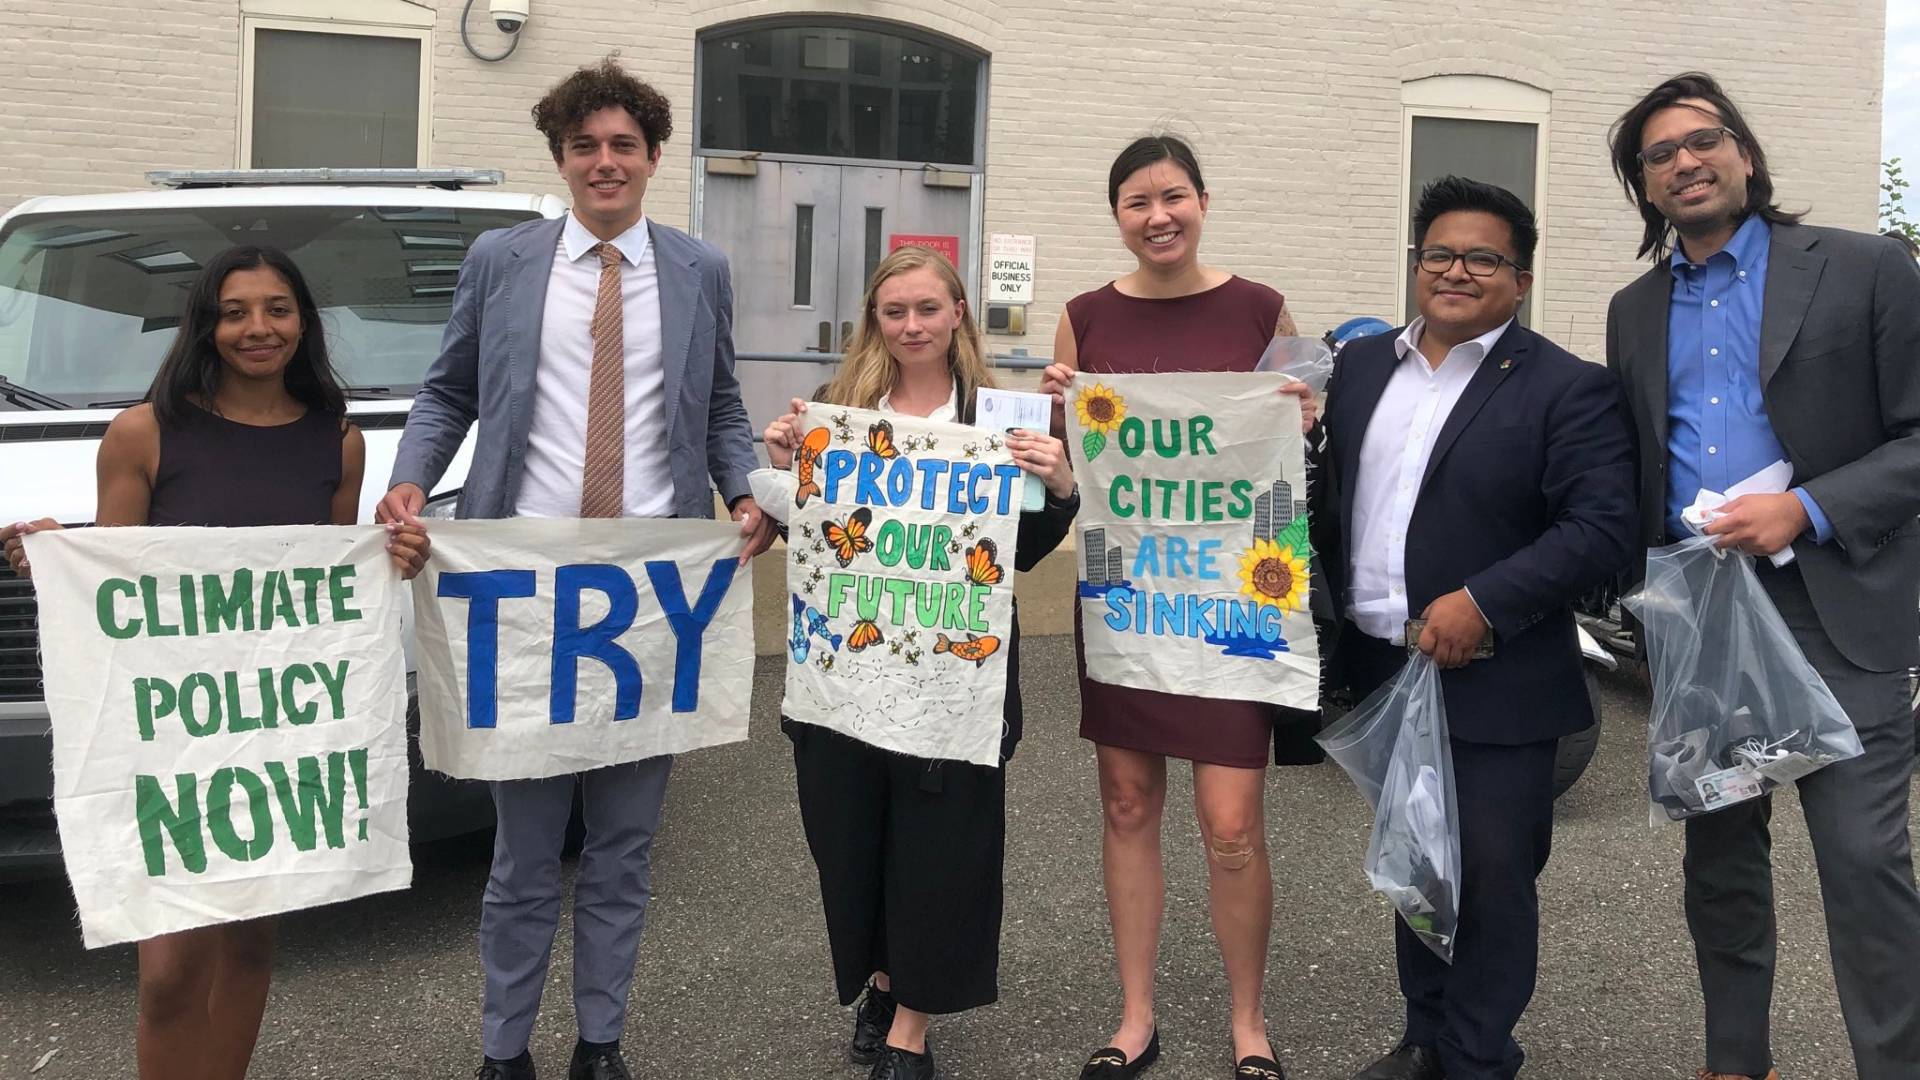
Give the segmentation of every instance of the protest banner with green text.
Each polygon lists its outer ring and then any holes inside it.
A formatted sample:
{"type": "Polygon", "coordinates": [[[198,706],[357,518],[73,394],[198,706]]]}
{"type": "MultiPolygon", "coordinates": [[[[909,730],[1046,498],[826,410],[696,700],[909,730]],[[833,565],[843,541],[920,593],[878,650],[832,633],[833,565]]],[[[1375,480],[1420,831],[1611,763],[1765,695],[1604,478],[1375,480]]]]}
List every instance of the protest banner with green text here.
{"type": "Polygon", "coordinates": [[[403,594],[380,528],[307,526],[263,528],[101,528],[30,534],[26,541],[37,593],[47,701],[53,727],[55,811],[87,948],[405,888],[410,880],[406,813],[405,686],[399,627],[403,594]]]}
{"type": "Polygon", "coordinates": [[[751,568],[739,566],[740,528],[729,521],[637,519],[523,519],[434,523],[432,557],[414,583],[422,752],[429,767],[456,777],[498,780],[550,777],[746,739],[754,663],[751,568]]]}
{"type": "Polygon", "coordinates": [[[830,728],[878,747],[919,757],[998,765],[1007,676],[1007,642],[1012,630],[1014,556],[1024,481],[1000,434],[968,426],[816,403],[801,418],[802,442],[794,460],[795,504],[788,508],[790,633],[783,711],[789,718],[830,728]]]}
{"type": "Polygon", "coordinates": [[[1308,606],[1309,546],[1304,451],[1298,400],[1278,392],[1286,377],[1269,373],[1202,373],[1115,375],[1081,373],[1068,390],[1069,443],[1084,496],[1078,523],[1081,613],[1088,675],[1101,682],[1194,696],[1262,701],[1308,710],[1318,708],[1319,659],[1308,606]]]}

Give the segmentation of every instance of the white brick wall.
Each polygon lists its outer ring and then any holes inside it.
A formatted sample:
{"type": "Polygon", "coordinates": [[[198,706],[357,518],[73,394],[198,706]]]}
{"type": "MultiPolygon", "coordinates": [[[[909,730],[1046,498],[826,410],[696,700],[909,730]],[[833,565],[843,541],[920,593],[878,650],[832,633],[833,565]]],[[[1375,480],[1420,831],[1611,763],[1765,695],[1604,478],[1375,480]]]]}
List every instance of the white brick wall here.
{"type": "MultiPolygon", "coordinates": [[[[1230,0],[1172,5],[1144,0],[844,0],[538,0],[521,48],[506,63],[484,64],[463,51],[457,29],[460,0],[435,0],[431,163],[504,167],[514,187],[564,192],[527,111],[546,87],[575,67],[612,51],[674,100],[679,128],[649,195],[649,213],[671,224],[688,220],[694,43],[698,29],[744,18],[815,10],[920,24],[991,53],[985,231],[1036,234],[1040,269],[1027,339],[994,339],[1046,353],[1063,301],[1130,268],[1103,201],[1107,162],[1132,135],[1162,127],[1193,137],[1214,195],[1204,257],[1285,291],[1303,331],[1318,332],[1351,315],[1395,313],[1403,81],[1439,74],[1484,74],[1523,81],[1551,92],[1543,329],[1569,347],[1598,360],[1606,298],[1634,274],[1639,222],[1610,175],[1603,143],[1608,125],[1642,90],[1684,66],[1712,70],[1731,88],[1770,150],[1781,200],[1819,223],[1871,229],[1876,216],[1883,0],[1717,0],[1688,6],[1684,19],[1661,0],[1614,0],[1601,4],[1519,0],[1480,10],[1408,0],[1230,0]]],[[[0,33],[0,207],[30,195],[137,187],[146,168],[236,165],[241,19],[238,0],[10,0],[0,33]]],[[[485,47],[499,42],[479,3],[473,32],[485,47]]]]}

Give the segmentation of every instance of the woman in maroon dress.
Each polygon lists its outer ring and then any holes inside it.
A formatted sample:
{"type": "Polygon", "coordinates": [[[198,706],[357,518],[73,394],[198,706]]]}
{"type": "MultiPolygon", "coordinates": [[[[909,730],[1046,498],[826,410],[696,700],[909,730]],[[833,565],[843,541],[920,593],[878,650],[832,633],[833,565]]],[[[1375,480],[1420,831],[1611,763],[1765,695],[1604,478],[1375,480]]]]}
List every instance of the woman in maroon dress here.
{"type": "MultiPolygon", "coordinates": [[[[1265,1030],[1263,982],[1271,919],[1272,885],[1264,834],[1263,782],[1272,739],[1273,708],[1265,703],[1193,697],[1115,686],[1088,679],[1080,649],[1081,735],[1096,744],[1105,821],[1103,852],[1106,889],[1124,1001],[1122,1020],[1108,1047],[1094,1054],[1081,1074],[1083,1080],[1123,1080],[1148,1067],[1159,1054],[1152,987],[1165,897],[1160,835],[1168,757],[1192,761],[1197,809],[1209,863],[1211,916],[1231,987],[1235,1077],[1260,1080],[1281,1075],[1265,1030]]],[[[1122,239],[1139,263],[1133,272],[1068,302],[1044,385],[1060,403],[1076,372],[1251,371],[1274,336],[1294,333],[1282,296],[1268,287],[1200,263],[1200,234],[1209,201],[1198,164],[1187,144],[1168,135],[1138,139],[1118,156],[1109,175],[1109,198],[1122,239]]],[[[1314,416],[1310,392],[1298,383],[1286,389],[1301,398],[1304,423],[1314,416]]]]}

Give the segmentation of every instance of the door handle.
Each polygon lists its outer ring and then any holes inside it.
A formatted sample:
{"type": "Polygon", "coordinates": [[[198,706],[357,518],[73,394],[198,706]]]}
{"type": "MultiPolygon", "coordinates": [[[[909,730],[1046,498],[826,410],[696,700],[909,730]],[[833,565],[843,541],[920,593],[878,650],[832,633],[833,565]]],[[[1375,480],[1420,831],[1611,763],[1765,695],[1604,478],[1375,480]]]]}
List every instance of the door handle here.
{"type": "Polygon", "coordinates": [[[809,345],[804,347],[803,351],[825,353],[831,352],[831,337],[832,329],[830,321],[822,321],[817,324],[818,345],[809,345]]]}
{"type": "Polygon", "coordinates": [[[850,348],[850,342],[853,324],[851,320],[843,320],[840,325],[840,332],[839,347],[842,354],[850,348]]]}

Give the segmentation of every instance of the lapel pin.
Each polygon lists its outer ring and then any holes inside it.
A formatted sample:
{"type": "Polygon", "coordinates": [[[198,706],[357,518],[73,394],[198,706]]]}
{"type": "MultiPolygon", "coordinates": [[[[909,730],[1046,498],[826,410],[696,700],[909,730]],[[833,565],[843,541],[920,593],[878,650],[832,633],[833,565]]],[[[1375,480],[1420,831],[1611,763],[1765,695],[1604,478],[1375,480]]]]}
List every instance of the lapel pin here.
{"type": "Polygon", "coordinates": [[[1504,371],[1509,370],[1514,363],[1510,357],[1502,360],[1499,366],[1499,370],[1504,371]]]}

